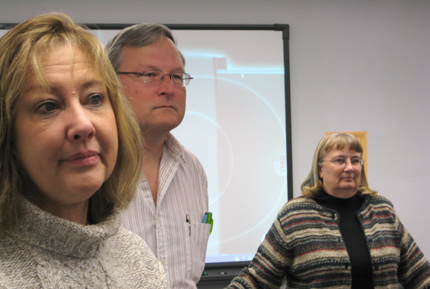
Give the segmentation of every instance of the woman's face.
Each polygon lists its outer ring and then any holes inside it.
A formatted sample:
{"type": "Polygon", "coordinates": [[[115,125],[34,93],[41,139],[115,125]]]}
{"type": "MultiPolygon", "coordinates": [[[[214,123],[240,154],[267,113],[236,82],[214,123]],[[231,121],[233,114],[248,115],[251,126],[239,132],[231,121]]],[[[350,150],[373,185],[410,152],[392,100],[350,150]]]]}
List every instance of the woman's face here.
{"type": "Polygon", "coordinates": [[[341,150],[333,149],[329,150],[325,157],[319,170],[319,176],[322,180],[324,190],[331,195],[340,198],[348,198],[353,196],[358,190],[360,184],[362,167],[361,163],[361,154],[354,150],[350,150],[349,145],[347,145],[341,150]]]}
{"type": "Polygon", "coordinates": [[[69,215],[79,212],[87,213],[88,199],[98,190],[111,174],[115,166],[118,150],[118,140],[116,120],[103,80],[95,71],[85,55],[79,49],[63,45],[46,52],[42,62],[42,67],[49,85],[48,91],[41,86],[34,74],[28,76],[26,80],[26,89],[19,101],[14,125],[16,146],[19,160],[25,171],[42,195],[40,205],[43,209],[63,218],[70,219],[69,215]]]}

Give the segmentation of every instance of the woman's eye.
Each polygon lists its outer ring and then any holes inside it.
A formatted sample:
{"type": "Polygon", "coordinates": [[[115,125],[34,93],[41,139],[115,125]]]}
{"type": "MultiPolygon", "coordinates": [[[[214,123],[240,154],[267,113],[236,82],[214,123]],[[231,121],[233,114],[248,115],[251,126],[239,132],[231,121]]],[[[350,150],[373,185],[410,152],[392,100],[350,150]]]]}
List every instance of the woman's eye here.
{"type": "Polygon", "coordinates": [[[44,102],[46,103],[42,103],[38,108],[38,111],[41,111],[43,113],[49,113],[53,111],[57,108],[57,105],[53,102],[44,102]]]}
{"type": "Polygon", "coordinates": [[[338,158],[333,161],[336,163],[341,164],[345,163],[345,159],[343,158],[338,158]]]}
{"type": "Polygon", "coordinates": [[[94,94],[96,95],[91,95],[89,99],[90,104],[93,105],[100,105],[102,102],[103,96],[99,94],[94,94]]]}

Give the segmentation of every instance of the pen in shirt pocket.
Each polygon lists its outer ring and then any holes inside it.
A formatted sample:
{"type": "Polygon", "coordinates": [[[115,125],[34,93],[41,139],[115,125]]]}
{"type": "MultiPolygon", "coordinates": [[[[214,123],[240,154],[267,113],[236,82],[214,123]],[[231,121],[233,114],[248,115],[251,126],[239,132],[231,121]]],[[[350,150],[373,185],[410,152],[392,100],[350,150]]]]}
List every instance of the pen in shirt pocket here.
{"type": "Polygon", "coordinates": [[[213,226],[213,222],[212,213],[211,212],[206,212],[204,215],[202,222],[203,223],[210,224],[210,234],[212,231],[213,226]]]}
{"type": "Polygon", "coordinates": [[[188,214],[186,214],[186,223],[188,224],[189,236],[191,236],[191,222],[190,215],[188,214]]]}

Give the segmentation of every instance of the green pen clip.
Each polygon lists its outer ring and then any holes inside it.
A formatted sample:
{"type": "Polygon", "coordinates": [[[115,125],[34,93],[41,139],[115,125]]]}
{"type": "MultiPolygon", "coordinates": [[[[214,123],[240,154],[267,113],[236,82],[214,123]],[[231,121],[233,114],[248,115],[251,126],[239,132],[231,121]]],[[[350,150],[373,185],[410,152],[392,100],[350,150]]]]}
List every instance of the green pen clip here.
{"type": "Polygon", "coordinates": [[[204,215],[202,223],[210,224],[211,225],[210,229],[210,233],[212,232],[213,226],[213,222],[212,213],[210,212],[206,212],[204,215]]]}

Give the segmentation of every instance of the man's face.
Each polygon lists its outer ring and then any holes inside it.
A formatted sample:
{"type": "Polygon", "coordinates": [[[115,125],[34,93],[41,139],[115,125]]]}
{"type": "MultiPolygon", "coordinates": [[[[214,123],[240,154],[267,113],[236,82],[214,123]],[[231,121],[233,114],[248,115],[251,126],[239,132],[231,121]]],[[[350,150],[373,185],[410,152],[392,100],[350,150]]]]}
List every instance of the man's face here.
{"type": "MultiPolygon", "coordinates": [[[[166,133],[178,126],[183,119],[185,113],[186,97],[186,91],[185,87],[177,86],[173,86],[171,82],[170,77],[166,75],[161,83],[153,84],[145,84],[140,76],[131,74],[120,74],[119,78],[122,83],[127,97],[136,115],[137,120],[143,134],[162,133],[166,133]]],[[[129,72],[138,72],[142,73],[148,70],[156,69],[161,71],[166,74],[178,72],[184,72],[184,65],[179,53],[174,43],[169,39],[165,37],[162,40],[146,46],[137,48],[128,46],[123,48],[122,53],[122,61],[119,67],[118,71],[129,72]]]]}

